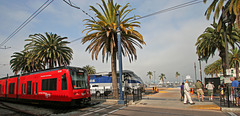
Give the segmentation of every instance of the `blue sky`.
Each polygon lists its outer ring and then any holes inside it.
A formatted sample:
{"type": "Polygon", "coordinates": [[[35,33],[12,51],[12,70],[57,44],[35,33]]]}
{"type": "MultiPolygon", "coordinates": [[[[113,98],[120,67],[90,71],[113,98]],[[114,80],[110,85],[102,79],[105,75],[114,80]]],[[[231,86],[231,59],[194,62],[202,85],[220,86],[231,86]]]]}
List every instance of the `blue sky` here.
{"type": "MultiPolygon", "coordinates": [[[[138,75],[146,82],[150,81],[146,75],[148,71],[156,71],[155,76],[156,80],[160,80],[158,76],[162,73],[166,74],[167,80],[172,81],[176,80],[175,73],[179,72],[182,79],[189,75],[194,79],[194,61],[197,65],[197,76],[199,80],[199,64],[197,59],[195,44],[198,36],[203,33],[206,27],[210,26],[212,20],[206,20],[204,13],[210,3],[209,2],[205,4],[201,3],[172,11],[159,14],[139,20],[141,23],[141,28],[136,28],[143,36],[146,43],[143,47],[143,49],[137,49],[138,60],[129,63],[128,58],[123,58],[123,69],[133,70],[138,75]]],[[[14,52],[19,52],[24,49],[25,41],[30,34],[52,32],[64,37],[68,37],[68,41],[71,41],[86,35],[81,32],[85,29],[83,20],[89,17],[80,10],[73,8],[69,6],[61,0],[55,0],[26,26],[3,46],[12,47],[5,50],[0,48],[0,53],[2,56],[0,62],[0,76],[6,76],[6,74],[12,75],[13,74],[10,68],[9,63],[11,56],[14,52]]],[[[47,0],[2,0],[0,3],[0,43],[4,40],[21,24],[47,0]]],[[[132,8],[136,9],[128,16],[138,15],[143,16],[180,4],[191,1],[192,0],[115,0],[114,2],[124,5],[129,2],[132,8]]],[[[82,67],[86,65],[90,65],[95,66],[97,72],[107,71],[111,71],[110,59],[107,63],[102,63],[101,55],[97,60],[92,60],[90,54],[85,51],[87,44],[82,45],[80,40],[67,45],[72,48],[74,53],[71,63],[72,66],[77,66],[82,67]]],[[[89,6],[92,5],[99,8],[95,3],[101,3],[101,0],[73,0],[71,1],[87,12],[92,16],[96,15],[90,10],[89,6]]],[[[215,57],[209,59],[208,63],[211,63],[218,58],[217,53],[215,57]]],[[[206,64],[206,63],[202,61],[202,70],[206,64]]]]}

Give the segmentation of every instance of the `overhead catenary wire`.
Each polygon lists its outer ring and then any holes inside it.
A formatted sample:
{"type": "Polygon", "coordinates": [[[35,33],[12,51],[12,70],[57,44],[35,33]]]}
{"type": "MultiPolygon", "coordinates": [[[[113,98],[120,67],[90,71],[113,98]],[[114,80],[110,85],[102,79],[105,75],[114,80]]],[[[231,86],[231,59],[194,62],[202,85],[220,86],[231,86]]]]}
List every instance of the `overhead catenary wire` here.
{"type": "Polygon", "coordinates": [[[79,7],[75,5],[74,4],[74,3],[69,0],[68,1],[68,2],[65,0],[63,0],[63,1],[72,7],[73,7],[80,10],[88,16],[94,21],[96,22],[96,20],[89,14],[85,11],[79,7]]]}
{"type": "MultiPolygon", "coordinates": [[[[51,0],[49,3],[49,0],[48,0],[41,6],[30,16],[17,28],[16,28],[14,32],[9,35],[1,44],[0,42],[0,47],[7,43],[10,39],[11,39],[20,31],[30,22],[46,8],[55,0],[51,0]]],[[[192,1],[180,4],[163,10],[143,16],[144,17],[134,18],[133,20],[129,20],[131,21],[138,20],[152,16],[163,13],[167,12],[181,8],[182,8],[196,4],[200,3],[203,1],[201,0],[192,0],[192,1]]],[[[79,9],[88,16],[96,22],[96,20],[90,15],[85,11],[79,7],[75,5],[73,5],[73,3],[69,0],[68,1],[68,2],[65,0],[63,0],[64,2],[73,7],[79,9]]],[[[75,40],[74,40],[70,42],[74,42],[83,38],[82,36],[81,38],[79,38],[75,40]]]]}
{"type": "Polygon", "coordinates": [[[203,2],[202,0],[192,0],[192,1],[180,4],[169,8],[158,11],[144,16],[137,18],[135,18],[129,21],[131,21],[138,20],[152,16],[167,12],[182,8],[196,4],[203,2]]]}
{"type": "Polygon", "coordinates": [[[12,32],[0,45],[0,47],[7,43],[10,39],[11,39],[21,30],[30,22],[38,15],[46,8],[55,0],[51,0],[49,3],[49,0],[48,0],[44,3],[42,4],[44,5],[42,5],[30,16],[17,28],[16,27],[15,31],[12,32]]]}
{"type": "MultiPolygon", "coordinates": [[[[177,5],[174,6],[169,8],[158,11],[154,13],[149,14],[142,17],[131,19],[133,20],[129,20],[129,21],[133,21],[138,20],[152,16],[167,12],[175,10],[189,6],[203,2],[203,0],[193,0],[188,2],[187,2],[177,5]]],[[[75,8],[82,10],[82,12],[89,16],[90,17],[96,22],[94,18],[82,9],[79,7],[75,5],[73,5],[73,3],[69,0],[68,1],[68,3],[66,0],[62,0],[65,2],[69,5],[75,8]]],[[[78,38],[72,41],[71,42],[71,43],[79,40],[85,37],[80,37],[82,38],[78,38]]],[[[113,6],[113,3],[112,4],[113,6]]]]}

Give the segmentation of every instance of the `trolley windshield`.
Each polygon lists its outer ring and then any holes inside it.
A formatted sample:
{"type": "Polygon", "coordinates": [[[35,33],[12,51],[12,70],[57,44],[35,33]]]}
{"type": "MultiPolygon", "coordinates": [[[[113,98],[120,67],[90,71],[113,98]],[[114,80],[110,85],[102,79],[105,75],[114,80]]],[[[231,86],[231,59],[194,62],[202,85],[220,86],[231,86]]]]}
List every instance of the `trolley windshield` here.
{"type": "Polygon", "coordinates": [[[72,81],[73,89],[88,89],[89,88],[88,85],[88,77],[87,73],[82,70],[71,70],[70,73],[71,73],[71,77],[72,81]]]}

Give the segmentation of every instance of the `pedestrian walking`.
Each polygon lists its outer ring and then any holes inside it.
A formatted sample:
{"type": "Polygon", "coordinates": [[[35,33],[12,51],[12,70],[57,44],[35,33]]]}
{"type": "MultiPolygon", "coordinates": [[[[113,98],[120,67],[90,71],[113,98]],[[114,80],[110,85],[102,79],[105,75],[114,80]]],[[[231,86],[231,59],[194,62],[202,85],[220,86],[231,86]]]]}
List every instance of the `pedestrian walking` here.
{"type": "Polygon", "coordinates": [[[188,80],[187,79],[184,85],[184,104],[187,104],[187,99],[189,101],[191,105],[195,104],[195,102],[194,104],[192,100],[189,92],[190,92],[190,88],[188,84],[188,80]]]}
{"type": "Polygon", "coordinates": [[[206,86],[206,87],[208,91],[209,101],[213,101],[213,93],[214,85],[209,81],[207,85],[206,86]]]}
{"type": "Polygon", "coordinates": [[[197,80],[197,83],[196,81],[195,85],[197,92],[199,103],[200,101],[200,96],[201,94],[202,102],[204,101],[204,95],[203,97],[204,94],[202,88],[203,87],[201,82],[199,81],[201,80],[197,80]]]}
{"type": "Polygon", "coordinates": [[[184,83],[182,83],[180,92],[181,94],[181,101],[183,101],[184,97],[184,83]]]}
{"type": "Polygon", "coordinates": [[[236,106],[239,106],[239,96],[237,87],[239,86],[239,82],[237,80],[236,81],[234,77],[231,77],[230,79],[232,82],[232,93],[234,98],[235,96],[236,102],[236,106]]]}

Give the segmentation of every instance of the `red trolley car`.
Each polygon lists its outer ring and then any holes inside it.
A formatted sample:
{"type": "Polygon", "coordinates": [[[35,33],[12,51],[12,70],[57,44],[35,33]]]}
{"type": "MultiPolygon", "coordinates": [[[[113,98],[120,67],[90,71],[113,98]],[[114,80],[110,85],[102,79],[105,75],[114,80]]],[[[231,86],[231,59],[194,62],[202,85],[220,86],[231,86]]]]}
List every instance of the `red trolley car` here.
{"type": "Polygon", "coordinates": [[[27,74],[19,75],[8,77],[0,78],[0,99],[7,100],[23,101],[32,102],[36,102],[40,103],[41,102],[62,103],[66,103],[70,105],[78,105],[82,104],[87,103],[91,100],[90,90],[89,77],[87,73],[84,69],[76,67],[71,67],[67,66],[69,67],[60,67],[27,74]]]}

